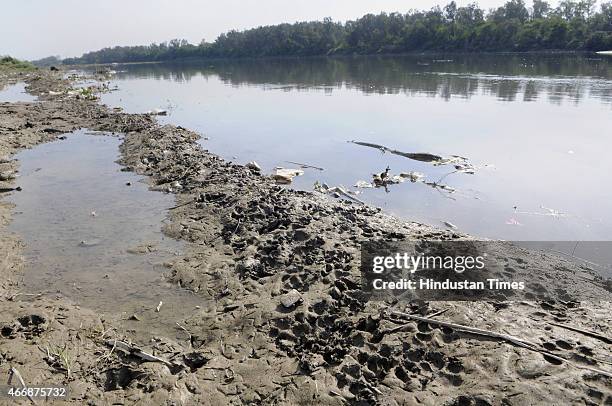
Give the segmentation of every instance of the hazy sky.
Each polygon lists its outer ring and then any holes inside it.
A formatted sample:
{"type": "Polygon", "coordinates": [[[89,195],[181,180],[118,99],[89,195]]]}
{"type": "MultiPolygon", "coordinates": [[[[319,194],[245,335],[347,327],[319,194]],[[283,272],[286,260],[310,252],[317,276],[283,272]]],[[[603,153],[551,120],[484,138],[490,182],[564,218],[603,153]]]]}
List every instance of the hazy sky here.
{"type": "MultiPolygon", "coordinates": [[[[136,45],[160,42],[174,38],[184,38],[196,44],[203,38],[211,42],[222,32],[232,29],[241,29],[277,23],[320,19],[327,17],[342,21],[355,18],[370,12],[393,11],[405,12],[411,8],[428,9],[437,4],[447,4],[445,0],[217,0],[102,0],[98,1],[76,0],[14,0],[4,2],[0,16],[0,55],[8,54],[22,59],[35,59],[51,55],[78,56],[84,52],[116,45],[136,45]]],[[[505,0],[479,0],[479,5],[485,9],[502,5],[505,0]]],[[[457,0],[458,5],[468,4],[471,0],[457,0]]]]}

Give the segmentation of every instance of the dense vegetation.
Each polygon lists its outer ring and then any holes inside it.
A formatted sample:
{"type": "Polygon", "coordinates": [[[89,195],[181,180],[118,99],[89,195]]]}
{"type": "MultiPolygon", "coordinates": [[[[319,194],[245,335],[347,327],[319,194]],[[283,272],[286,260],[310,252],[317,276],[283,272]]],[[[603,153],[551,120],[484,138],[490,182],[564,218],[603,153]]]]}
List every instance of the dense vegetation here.
{"type": "Polygon", "coordinates": [[[405,14],[393,13],[369,14],[357,20],[340,23],[327,19],[320,22],[302,22],[261,27],[239,32],[233,31],[222,34],[212,43],[202,42],[198,45],[191,44],[184,40],[173,40],[167,43],[144,46],[115,47],[87,53],[79,58],[66,59],[64,63],[97,63],[172,60],[195,57],[229,58],[236,57],[291,56],[304,56],[342,54],[386,54],[425,51],[452,51],[456,52],[491,51],[582,50],[594,51],[612,49],[612,2],[608,1],[596,7],[596,0],[563,0],[554,8],[544,0],[533,0],[532,6],[528,8],[523,0],[510,0],[503,6],[485,12],[474,3],[464,7],[458,7],[454,1],[442,8],[435,7],[427,11],[413,10],[405,14]]]}
{"type": "Polygon", "coordinates": [[[30,70],[35,69],[34,65],[28,62],[23,61],[13,58],[9,56],[0,56],[0,71],[4,69],[9,70],[30,70]]]}

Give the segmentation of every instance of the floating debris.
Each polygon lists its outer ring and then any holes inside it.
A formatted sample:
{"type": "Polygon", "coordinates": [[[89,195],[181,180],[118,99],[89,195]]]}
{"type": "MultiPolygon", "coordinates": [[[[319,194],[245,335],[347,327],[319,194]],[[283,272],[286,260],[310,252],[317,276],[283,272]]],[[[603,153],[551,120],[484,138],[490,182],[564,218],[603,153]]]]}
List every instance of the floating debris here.
{"type": "Polygon", "coordinates": [[[168,113],[168,111],[163,109],[157,108],[155,108],[155,109],[147,111],[145,114],[149,115],[166,116],[168,113]]]}
{"type": "Polygon", "coordinates": [[[428,153],[415,153],[405,152],[389,148],[385,146],[377,144],[352,140],[354,141],[348,141],[350,142],[359,145],[377,149],[384,153],[387,152],[414,160],[422,162],[432,163],[436,166],[445,165],[453,165],[458,173],[459,172],[473,174],[475,169],[473,165],[469,163],[467,158],[456,155],[453,155],[447,158],[441,156],[428,153]]]}
{"type": "Polygon", "coordinates": [[[324,168],[311,165],[307,164],[290,161],[284,161],[291,164],[300,166],[301,168],[308,169],[315,169],[320,171],[324,171],[324,168]]]}
{"type": "Polygon", "coordinates": [[[404,172],[399,174],[399,177],[410,180],[412,183],[418,182],[423,180],[425,176],[423,173],[411,171],[411,172],[404,173],[404,172]]]}
{"type": "Polygon", "coordinates": [[[385,186],[389,183],[393,183],[389,178],[389,173],[390,169],[387,165],[387,168],[382,172],[377,174],[373,174],[372,176],[373,180],[373,184],[377,187],[385,186]]]}

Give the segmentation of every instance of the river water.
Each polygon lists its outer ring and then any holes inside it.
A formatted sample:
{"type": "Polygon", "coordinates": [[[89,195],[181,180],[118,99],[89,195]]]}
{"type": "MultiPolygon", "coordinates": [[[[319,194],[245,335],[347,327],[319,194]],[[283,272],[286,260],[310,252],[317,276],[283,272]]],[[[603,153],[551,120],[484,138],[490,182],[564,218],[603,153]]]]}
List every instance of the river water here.
{"type": "Polygon", "coordinates": [[[29,293],[65,296],[79,304],[119,319],[123,327],[146,335],[176,333],[176,323],[195,311],[196,306],[205,306],[205,302],[192,293],[170,284],[164,276],[166,263],[177,259],[184,247],[183,243],[164,236],[161,225],[166,221],[168,208],[175,205],[174,196],[152,191],[140,176],[123,170],[115,161],[119,158],[119,138],[99,133],[94,135],[85,130],[79,130],[64,139],[40,145],[14,155],[20,162],[20,176],[17,181],[22,190],[11,194],[8,198],[15,206],[13,220],[8,227],[25,242],[26,268],[23,277],[24,290],[29,293]],[[162,306],[156,311],[161,300],[162,306]]]}
{"type": "Polygon", "coordinates": [[[612,240],[612,189],[610,185],[612,162],[608,155],[612,148],[612,58],[593,55],[571,56],[549,55],[425,56],[246,60],[230,62],[206,61],[177,64],[149,64],[117,66],[113,81],[120,90],[104,95],[103,102],[133,112],[143,112],[157,108],[168,109],[169,115],[158,119],[200,131],[207,138],[202,141],[203,146],[227,159],[243,164],[255,159],[268,174],[275,167],[296,167],[290,161],[321,167],[325,170],[306,169],[304,175],[295,179],[293,187],[311,190],[316,181],[360,191],[359,198],[404,218],[441,226],[450,221],[460,230],[485,237],[512,240],[612,240]],[[437,166],[353,144],[350,140],[374,143],[405,152],[424,152],[443,156],[460,155],[476,166],[475,174],[453,173],[452,165],[437,166]],[[454,192],[420,182],[409,182],[378,189],[355,189],[357,181],[372,181],[372,174],[384,171],[388,166],[391,174],[413,171],[422,172],[428,182],[452,187],[454,192]]]}

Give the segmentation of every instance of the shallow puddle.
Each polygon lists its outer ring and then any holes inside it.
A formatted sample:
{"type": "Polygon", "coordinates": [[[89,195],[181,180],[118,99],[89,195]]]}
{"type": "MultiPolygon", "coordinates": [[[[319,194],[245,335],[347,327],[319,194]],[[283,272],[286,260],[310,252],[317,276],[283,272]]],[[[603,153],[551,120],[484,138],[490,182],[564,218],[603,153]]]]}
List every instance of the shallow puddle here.
{"type": "Polygon", "coordinates": [[[91,135],[82,130],[68,135],[66,139],[42,145],[19,153],[16,157],[20,162],[20,176],[17,181],[23,190],[12,195],[10,199],[15,205],[14,216],[10,229],[21,237],[26,245],[27,268],[24,275],[25,290],[32,293],[60,294],[88,308],[125,319],[126,328],[153,334],[170,333],[176,330],[176,322],[189,315],[204,301],[192,293],[163,281],[164,263],[171,260],[182,250],[183,244],[163,235],[161,229],[169,207],[174,206],[174,196],[151,191],[141,177],[129,172],[123,172],[117,162],[120,139],[104,135],[91,135]],[[164,301],[160,311],[155,311],[160,301],[164,301]],[[135,313],[140,320],[128,320],[135,313]]]}
{"type": "Polygon", "coordinates": [[[9,85],[3,88],[0,87],[0,102],[31,102],[36,100],[36,97],[31,95],[25,91],[25,83],[21,82],[15,84],[9,85]]]}

